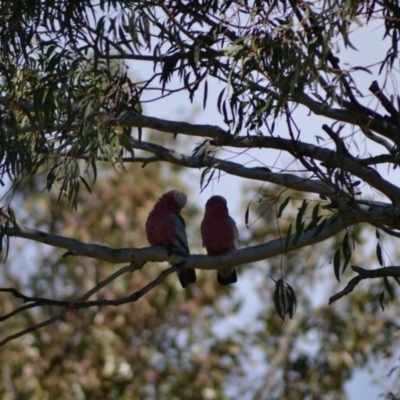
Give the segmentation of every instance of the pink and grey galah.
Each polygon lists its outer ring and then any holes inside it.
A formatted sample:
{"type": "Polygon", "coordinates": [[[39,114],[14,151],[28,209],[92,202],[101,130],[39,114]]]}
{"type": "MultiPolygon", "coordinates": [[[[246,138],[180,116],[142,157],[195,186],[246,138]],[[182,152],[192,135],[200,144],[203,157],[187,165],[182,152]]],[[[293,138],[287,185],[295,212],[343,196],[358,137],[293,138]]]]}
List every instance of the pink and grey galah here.
{"type": "MultiPolygon", "coordinates": [[[[230,217],[226,199],[221,196],[213,196],[206,202],[205,213],[201,226],[201,233],[203,244],[209,255],[219,255],[236,250],[239,244],[239,233],[235,221],[230,217]]],[[[225,269],[219,269],[217,273],[217,279],[219,284],[224,285],[228,285],[237,282],[237,277],[235,268],[229,268],[225,269]]]]}
{"type": "MultiPolygon", "coordinates": [[[[186,255],[190,254],[185,228],[185,223],[180,213],[182,209],[186,204],[187,200],[187,196],[183,193],[177,190],[172,190],[162,195],[155,205],[152,211],[150,212],[145,225],[147,238],[151,245],[162,245],[167,247],[172,251],[176,251],[186,255]]],[[[179,279],[183,288],[196,281],[196,274],[194,269],[183,269],[177,272],[179,279]]]]}

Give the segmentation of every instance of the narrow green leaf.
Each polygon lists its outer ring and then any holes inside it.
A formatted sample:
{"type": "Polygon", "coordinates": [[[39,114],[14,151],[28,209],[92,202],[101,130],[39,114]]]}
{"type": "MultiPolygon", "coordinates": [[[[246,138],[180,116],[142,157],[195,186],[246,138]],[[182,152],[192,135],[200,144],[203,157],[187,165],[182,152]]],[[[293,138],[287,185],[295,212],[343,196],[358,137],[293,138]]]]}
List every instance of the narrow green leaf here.
{"type": "Polygon", "coordinates": [[[287,308],[287,298],[285,294],[284,288],[284,284],[282,279],[279,279],[276,283],[275,287],[274,296],[274,302],[276,310],[281,319],[284,320],[287,308]]]}
{"type": "Polygon", "coordinates": [[[204,183],[205,177],[210,173],[211,169],[211,168],[207,167],[203,172],[201,176],[200,183],[200,187],[202,191],[208,186],[215,173],[215,172],[217,170],[213,169],[205,184],[204,183]]]}
{"type": "Polygon", "coordinates": [[[387,291],[389,295],[391,301],[395,300],[394,299],[394,291],[393,287],[390,283],[388,277],[384,277],[384,282],[385,288],[387,291]]]}
{"type": "Polygon", "coordinates": [[[280,206],[277,214],[277,218],[280,218],[284,210],[288,204],[291,198],[290,197],[290,196],[286,198],[280,206]]]}
{"type": "Polygon", "coordinates": [[[319,209],[320,205],[318,203],[314,208],[312,212],[312,216],[311,221],[305,230],[307,233],[307,231],[315,228],[315,227],[322,218],[322,216],[319,216],[319,209]]]}
{"type": "Polygon", "coordinates": [[[91,190],[90,186],[86,180],[81,176],[80,177],[80,178],[82,181],[84,185],[90,194],[92,193],[91,190]]]}
{"type": "Polygon", "coordinates": [[[284,249],[284,254],[288,253],[287,252],[288,247],[290,242],[291,233],[292,229],[292,223],[290,223],[286,237],[284,249]]]}
{"type": "Polygon", "coordinates": [[[376,252],[376,256],[377,254],[378,261],[381,266],[384,266],[382,254],[382,251],[380,243],[377,243],[376,252]]]}
{"type": "Polygon", "coordinates": [[[312,218],[313,220],[318,218],[320,204],[318,203],[314,208],[312,214],[312,218]]]}
{"type": "Polygon", "coordinates": [[[333,216],[335,217],[330,218],[329,223],[330,227],[331,226],[336,223],[339,218],[339,216],[337,215],[333,216]]]}
{"type": "Polygon", "coordinates": [[[383,312],[385,310],[384,303],[384,297],[385,291],[383,290],[380,295],[379,298],[380,305],[383,312]]]}
{"type": "Polygon", "coordinates": [[[302,222],[300,226],[299,226],[292,243],[293,243],[293,245],[297,244],[298,240],[299,240],[303,233],[304,227],[304,222],[302,222]]]}
{"type": "Polygon", "coordinates": [[[249,204],[246,209],[245,216],[245,224],[248,229],[249,212],[249,204]]]}
{"type": "Polygon", "coordinates": [[[287,289],[287,291],[289,295],[288,313],[290,318],[292,319],[292,318],[295,313],[297,309],[297,300],[294,289],[292,287],[290,284],[286,283],[287,289]]]}
{"type": "Polygon", "coordinates": [[[333,261],[334,270],[335,276],[338,282],[340,282],[340,249],[338,249],[335,253],[333,261]]]}
{"type": "Polygon", "coordinates": [[[223,102],[222,105],[222,109],[225,123],[229,123],[229,120],[226,106],[226,102],[223,102]]]}
{"type": "Polygon", "coordinates": [[[323,218],[322,216],[318,216],[316,219],[312,219],[309,225],[306,227],[305,232],[310,231],[308,230],[313,230],[318,224],[322,219],[323,218]]]}
{"type": "Polygon", "coordinates": [[[207,108],[206,107],[208,95],[208,82],[206,79],[204,85],[203,103],[203,109],[207,108]]]}
{"type": "Polygon", "coordinates": [[[10,237],[8,233],[9,227],[9,223],[8,220],[5,224],[5,236],[6,250],[3,263],[5,263],[7,260],[9,252],[10,241],[10,237]]]}
{"type": "Polygon", "coordinates": [[[342,250],[344,257],[344,262],[342,270],[342,274],[344,273],[350,261],[352,253],[351,247],[349,243],[349,231],[347,231],[343,240],[342,245],[342,250]]]}
{"type": "Polygon", "coordinates": [[[315,237],[319,235],[319,234],[323,229],[326,223],[327,219],[325,218],[317,228],[316,231],[313,235],[313,237],[315,237]]]}
{"type": "Polygon", "coordinates": [[[297,232],[301,229],[304,215],[308,204],[306,200],[304,200],[300,208],[296,218],[296,230],[297,232]]]}
{"type": "Polygon", "coordinates": [[[220,114],[223,112],[221,112],[221,108],[223,101],[223,96],[225,91],[225,87],[224,89],[222,89],[218,97],[217,102],[217,107],[220,114]]]}

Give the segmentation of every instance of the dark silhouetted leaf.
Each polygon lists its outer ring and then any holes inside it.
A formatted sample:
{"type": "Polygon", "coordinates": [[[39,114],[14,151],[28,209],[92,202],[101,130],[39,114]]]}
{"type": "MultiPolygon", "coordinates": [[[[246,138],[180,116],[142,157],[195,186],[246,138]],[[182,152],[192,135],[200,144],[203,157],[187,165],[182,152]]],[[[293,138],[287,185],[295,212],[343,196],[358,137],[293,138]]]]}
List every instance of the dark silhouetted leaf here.
{"type": "Polygon", "coordinates": [[[347,231],[344,237],[342,244],[342,250],[344,258],[344,261],[342,269],[342,274],[344,273],[350,261],[352,253],[351,247],[349,241],[349,231],[347,231]]]}
{"type": "Polygon", "coordinates": [[[385,288],[389,295],[391,301],[395,300],[394,299],[394,291],[393,287],[389,281],[388,277],[384,277],[384,282],[385,288]]]}
{"type": "Polygon", "coordinates": [[[286,314],[289,314],[289,317],[292,318],[297,308],[297,301],[295,293],[292,287],[281,279],[280,279],[275,282],[274,301],[275,308],[278,314],[283,321],[285,318],[286,314]]]}
{"type": "Polygon", "coordinates": [[[340,249],[339,249],[335,252],[333,262],[335,276],[338,282],[340,282],[340,249]]]}
{"type": "Polygon", "coordinates": [[[377,254],[378,261],[381,266],[384,266],[382,254],[382,251],[380,243],[377,243],[376,252],[376,256],[377,254]]]}
{"type": "Polygon", "coordinates": [[[384,303],[384,297],[385,291],[383,290],[380,295],[379,298],[380,305],[383,312],[385,310],[384,303]]]}
{"type": "Polygon", "coordinates": [[[281,217],[284,210],[288,204],[291,198],[289,197],[287,197],[280,206],[278,210],[277,217],[278,218],[280,218],[281,217]]]}

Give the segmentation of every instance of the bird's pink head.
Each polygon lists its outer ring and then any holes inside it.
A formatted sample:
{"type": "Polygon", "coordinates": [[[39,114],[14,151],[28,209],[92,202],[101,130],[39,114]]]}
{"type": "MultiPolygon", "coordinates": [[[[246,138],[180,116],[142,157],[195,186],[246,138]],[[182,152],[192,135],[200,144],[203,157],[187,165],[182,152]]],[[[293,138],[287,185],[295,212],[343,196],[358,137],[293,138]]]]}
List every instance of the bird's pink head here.
{"type": "Polygon", "coordinates": [[[206,204],[206,208],[220,207],[227,208],[227,202],[225,198],[221,196],[217,195],[210,197],[206,204]]]}
{"type": "Polygon", "coordinates": [[[178,211],[179,211],[185,206],[187,201],[187,197],[183,192],[176,190],[172,190],[168,192],[161,196],[160,201],[167,204],[178,211]]]}

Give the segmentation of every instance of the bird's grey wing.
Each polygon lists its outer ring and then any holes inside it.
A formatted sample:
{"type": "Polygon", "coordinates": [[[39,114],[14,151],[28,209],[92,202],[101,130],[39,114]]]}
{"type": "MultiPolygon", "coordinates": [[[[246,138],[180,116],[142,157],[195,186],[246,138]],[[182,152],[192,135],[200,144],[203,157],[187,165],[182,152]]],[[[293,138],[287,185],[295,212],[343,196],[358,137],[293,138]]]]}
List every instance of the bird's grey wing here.
{"type": "MultiPolygon", "coordinates": [[[[185,224],[184,220],[180,214],[173,214],[171,217],[175,228],[176,234],[173,243],[173,247],[187,254],[190,254],[186,232],[185,228],[185,224]]],[[[196,282],[196,273],[194,269],[189,269],[183,268],[177,272],[181,285],[184,288],[190,284],[196,282]]]]}
{"type": "Polygon", "coordinates": [[[229,217],[234,231],[235,240],[234,243],[234,249],[237,249],[239,247],[240,241],[239,236],[239,232],[236,224],[233,218],[229,217]]]}
{"type": "Polygon", "coordinates": [[[172,214],[171,217],[172,220],[175,228],[176,233],[176,237],[174,238],[173,245],[175,248],[189,254],[190,253],[189,248],[186,232],[185,222],[181,215],[179,214],[172,214]]]}

